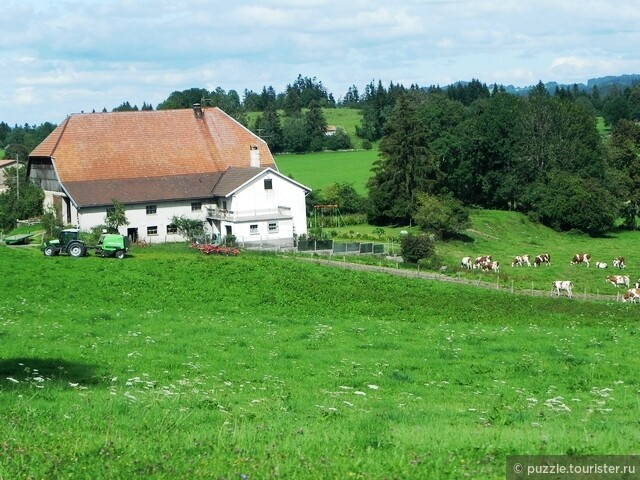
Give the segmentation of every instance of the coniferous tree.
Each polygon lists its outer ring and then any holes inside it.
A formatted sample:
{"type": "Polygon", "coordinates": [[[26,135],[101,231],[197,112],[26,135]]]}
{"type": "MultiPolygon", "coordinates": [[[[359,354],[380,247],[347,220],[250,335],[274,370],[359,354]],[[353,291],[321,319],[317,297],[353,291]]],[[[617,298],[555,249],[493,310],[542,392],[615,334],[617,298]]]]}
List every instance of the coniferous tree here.
{"type": "Polygon", "coordinates": [[[260,137],[268,143],[270,150],[274,153],[278,153],[284,151],[283,136],[283,131],[280,123],[280,119],[275,109],[275,104],[272,103],[267,104],[263,113],[257,117],[254,129],[254,132],[260,137]]]}
{"type": "Polygon", "coordinates": [[[321,108],[320,107],[318,102],[314,101],[311,104],[309,109],[304,116],[305,122],[305,128],[309,143],[309,151],[321,151],[324,146],[325,135],[327,128],[327,123],[321,108]]]}
{"type": "Polygon", "coordinates": [[[407,94],[402,94],[398,100],[386,125],[384,138],[380,141],[380,157],[374,164],[373,170],[374,174],[369,180],[368,185],[371,209],[368,215],[369,221],[375,225],[394,224],[409,224],[416,207],[416,195],[420,192],[432,193],[438,176],[438,169],[429,147],[428,137],[416,102],[410,102],[407,94]]]}

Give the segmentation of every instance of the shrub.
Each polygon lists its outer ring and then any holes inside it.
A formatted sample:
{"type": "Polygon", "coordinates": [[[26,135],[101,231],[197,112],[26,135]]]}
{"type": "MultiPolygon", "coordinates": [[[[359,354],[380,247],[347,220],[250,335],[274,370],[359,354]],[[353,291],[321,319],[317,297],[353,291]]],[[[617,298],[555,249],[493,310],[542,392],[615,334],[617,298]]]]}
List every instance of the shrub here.
{"type": "Polygon", "coordinates": [[[204,237],[204,224],[202,220],[189,218],[185,216],[172,216],[171,223],[176,226],[178,234],[192,242],[196,240],[204,237]]]}
{"type": "Polygon", "coordinates": [[[435,256],[435,244],[433,236],[429,235],[417,235],[409,234],[401,237],[401,255],[404,261],[416,264],[422,259],[429,259],[435,256]]]}

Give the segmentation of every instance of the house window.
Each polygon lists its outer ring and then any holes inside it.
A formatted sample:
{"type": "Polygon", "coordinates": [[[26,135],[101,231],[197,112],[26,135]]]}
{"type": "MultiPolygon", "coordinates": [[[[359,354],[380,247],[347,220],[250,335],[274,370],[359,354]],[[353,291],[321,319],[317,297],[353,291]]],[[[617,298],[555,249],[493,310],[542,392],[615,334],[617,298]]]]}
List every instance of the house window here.
{"type": "Polygon", "coordinates": [[[148,226],[147,229],[147,235],[150,236],[158,235],[158,227],[156,226],[148,226]]]}
{"type": "Polygon", "coordinates": [[[252,235],[256,235],[259,233],[258,229],[258,225],[256,224],[251,224],[250,227],[250,234],[252,235]]]}
{"type": "Polygon", "coordinates": [[[269,190],[273,188],[272,185],[272,179],[265,179],[264,182],[264,188],[267,190],[269,190]]]}
{"type": "Polygon", "coordinates": [[[177,226],[172,224],[168,225],[167,224],[166,230],[167,234],[177,234],[177,226]]]}
{"type": "Polygon", "coordinates": [[[191,205],[191,211],[200,211],[202,208],[202,202],[192,202],[191,205]]]}
{"type": "Polygon", "coordinates": [[[277,233],[278,231],[278,223],[276,222],[269,222],[268,225],[268,232],[271,233],[277,233]]]}
{"type": "Polygon", "coordinates": [[[152,215],[157,213],[157,206],[155,205],[147,205],[146,208],[146,214],[148,215],[152,215]]]}

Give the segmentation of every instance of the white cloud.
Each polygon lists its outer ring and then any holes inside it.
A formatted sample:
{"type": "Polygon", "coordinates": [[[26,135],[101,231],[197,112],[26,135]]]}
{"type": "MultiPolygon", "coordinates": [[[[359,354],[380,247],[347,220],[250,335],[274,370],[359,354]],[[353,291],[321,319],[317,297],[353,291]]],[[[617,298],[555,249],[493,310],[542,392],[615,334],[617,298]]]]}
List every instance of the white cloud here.
{"type": "Polygon", "coordinates": [[[115,107],[126,101],[140,106],[144,100],[154,106],[174,91],[197,87],[260,91],[266,85],[281,91],[299,75],[315,77],[338,99],[354,84],[360,89],[370,82],[432,85],[477,78],[486,83],[525,85],[539,81],[584,82],[594,76],[640,72],[637,47],[640,42],[640,10],[632,0],[583,0],[525,2],[520,0],[399,0],[395,3],[379,0],[332,1],[254,0],[66,0],[62,2],[5,0],[0,5],[0,70],[10,73],[0,77],[0,122],[23,123],[60,122],[68,113],[115,107]]]}

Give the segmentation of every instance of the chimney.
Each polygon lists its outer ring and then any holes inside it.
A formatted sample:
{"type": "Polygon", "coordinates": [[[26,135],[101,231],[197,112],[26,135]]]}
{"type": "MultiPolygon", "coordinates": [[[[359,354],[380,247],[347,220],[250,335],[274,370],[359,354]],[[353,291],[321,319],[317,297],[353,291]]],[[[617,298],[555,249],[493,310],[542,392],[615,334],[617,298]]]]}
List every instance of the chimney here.
{"type": "Polygon", "coordinates": [[[250,145],[250,166],[253,167],[260,167],[260,153],[259,149],[257,145],[250,145]]]}
{"type": "Polygon", "coordinates": [[[200,103],[194,103],[193,105],[193,109],[195,117],[198,118],[202,118],[203,116],[203,110],[200,103]]]}

